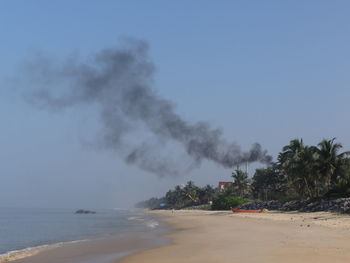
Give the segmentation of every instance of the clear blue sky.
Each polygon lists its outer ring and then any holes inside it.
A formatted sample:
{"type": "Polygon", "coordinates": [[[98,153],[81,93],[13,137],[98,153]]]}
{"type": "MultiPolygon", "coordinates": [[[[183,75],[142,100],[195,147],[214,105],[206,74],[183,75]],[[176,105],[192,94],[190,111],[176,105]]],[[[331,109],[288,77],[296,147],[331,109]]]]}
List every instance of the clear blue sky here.
{"type": "Polygon", "coordinates": [[[218,180],[228,180],[231,172],[210,163],[204,163],[201,168],[178,178],[161,179],[126,165],[111,153],[93,150],[81,142],[89,138],[98,130],[96,118],[92,112],[70,111],[59,114],[52,114],[35,109],[26,104],[18,93],[11,88],[8,79],[16,75],[19,65],[35,52],[42,52],[58,58],[63,58],[73,53],[86,56],[103,48],[116,45],[121,37],[132,37],[146,40],[150,46],[150,55],[157,67],[155,78],[156,88],[162,96],[172,101],[176,106],[176,111],[189,121],[205,120],[224,130],[225,138],[237,142],[247,149],[253,142],[259,142],[275,156],[281,148],[293,138],[302,137],[306,143],[313,144],[324,138],[337,137],[346,149],[350,148],[349,117],[348,110],[350,74],[350,28],[350,1],[164,1],[33,1],[5,0],[0,2],[0,125],[0,173],[1,179],[0,206],[89,207],[114,207],[127,205],[138,199],[162,194],[171,186],[191,179],[201,184],[216,184],[218,180]]]}

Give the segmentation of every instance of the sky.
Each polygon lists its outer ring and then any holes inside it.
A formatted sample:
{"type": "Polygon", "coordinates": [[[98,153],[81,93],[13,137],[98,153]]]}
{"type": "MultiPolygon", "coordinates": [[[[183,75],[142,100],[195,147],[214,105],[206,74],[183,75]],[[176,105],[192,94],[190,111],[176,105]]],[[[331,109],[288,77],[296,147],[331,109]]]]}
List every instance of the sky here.
{"type": "MultiPolygon", "coordinates": [[[[32,57],[42,53],[60,60],[70,56],[88,57],[102,49],[115,46],[124,38],[139,39],[148,43],[150,57],[155,66],[154,87],[160,96],[172,102],[177,113],[189,122],[207,121],[215,128],[222,128],[225,139],[238,143],[246,150],[257,141],[275,158],[281,148],[294,138],[303,138],[306,144],[316,144],[324,138],[337,138],[344,146],[344,150],[350,149],[350,125],[348,112],[350,69],[350,19],[348,12],[350,5],[349,1],[195,1],[135,1],[73,1],[5,0],[0,2],[0,161],[0,177],[1,181],[0,206],[38,207],[102,208],[128,207],[137,201],[154,196],[161,196],[171,187],[192,180],[201,185],[209,184],[216,185],[218,181],[230,180],[231,171],[211,162],[203,162],[199,168],[182,175],[162,178],[125,163],[115,152],[98,149],[90,145],[99,130],[98,114],[91,109],[72,109],[61,112],[49,112],[30,105],[23,99],[23,91],[31,89],[31,83],[25,83],[19,88],[12,83],[21,78],[20,67],[32,57]]],[[[254,173],[252,164],[248,172],[254,173]]]]}

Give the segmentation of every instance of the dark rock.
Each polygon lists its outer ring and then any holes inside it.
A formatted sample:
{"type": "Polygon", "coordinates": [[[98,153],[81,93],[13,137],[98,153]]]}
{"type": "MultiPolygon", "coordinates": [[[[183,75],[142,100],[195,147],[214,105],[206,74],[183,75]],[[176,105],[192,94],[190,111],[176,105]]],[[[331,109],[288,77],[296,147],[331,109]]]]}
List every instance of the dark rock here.
{"type": "Polygon", "coordinates": [[[80,209],[75,212],[77,214],[96,214],[96,212],[95,211],[87,210],[80,209]]]}
{"type": "Polygon", "coordinates": [[[280,210],[282,206],[282,204],[280,201],[274,200],[270,200],[272,201],[258,202],[252,202],[244,204],[238,207],[240,208],[238,209],[255,210],[267,209],[270,210],[280,210]]]}
{"type": "Polygon", "coordinates": [[[289,211],[312,212],[326,211],[331,212],[345,212],[350,211],[350,198],[338,198],[340,199],[328,200],[321,200],[323,199],[316,200],[296,200],[283,203],[279,201],[274,200],[270,201],[258,202],[252,202],[244,204],[239,207],[240,209],[255,210],[260,210],[265,208],[270,210],[289,211]]]}

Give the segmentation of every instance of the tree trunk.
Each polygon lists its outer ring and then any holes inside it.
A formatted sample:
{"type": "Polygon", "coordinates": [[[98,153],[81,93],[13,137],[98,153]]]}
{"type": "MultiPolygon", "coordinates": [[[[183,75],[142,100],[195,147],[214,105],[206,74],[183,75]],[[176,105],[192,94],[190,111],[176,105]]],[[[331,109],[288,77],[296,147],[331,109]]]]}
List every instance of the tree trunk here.
{"type": "Polygon", "coordinates": [[[308,191],[310,196],[308,196],[312,198],[313,196],[308,184],[308,183],[305,177],[304,178],[304,182],[305,180],[306,187],[308,191]]]}

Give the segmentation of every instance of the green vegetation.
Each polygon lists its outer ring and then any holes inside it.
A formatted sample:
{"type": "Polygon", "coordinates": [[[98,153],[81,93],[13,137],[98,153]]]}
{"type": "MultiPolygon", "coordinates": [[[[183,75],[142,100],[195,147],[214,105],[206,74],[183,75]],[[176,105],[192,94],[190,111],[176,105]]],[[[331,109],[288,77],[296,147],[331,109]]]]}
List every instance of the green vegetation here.
{"type": "Polygon", "coordinates": [[[250,190],[250,181],[247,173],[242,171],[243,170],[236,169],[232,174],[232,178],[234,179],[233,184],[233,188],[239,197],[243,198],[243,197],[248,195],[250,190]]]}
{"type": "Polygon", "coordinates": [[[305,198],[310,198],[321,197],[333,189],[343,187],[349,184],[350,168],[350,159],[348,158],[350,152],[338,153],[343,146],[339,143],[335,143],[335,139],[329,140],[323,140],[316,146],[310,146],[304,145],[303,140],[296,139],[291,141],[289,145],[283,147],[283,151],[278,155],[278,164],[280,171],[286,180],[286,191],[291,194],[305,198]]]}
{"type": "MultiPolygon", "coordinates": [[[[271,167],[256,169],[255,173],[253,177],[251,187],[252,195],[255,199],[266,200],[270,200],[279,199],[285,198],[286,186],[286,182],[285,178],[276,165],[272,165],[271,167]]],[[[292,199],[294,198],[288,197],[292,199]]]]}
{"type": "Polygon", "coordinates": [[[196,186],[191,180],[183,187],[177,186],[172,190],[170,190],[166,193],[165,198],[167,205],[176,208],[180,208],[197,205],[207,204],[213,199],[216,194],[216,190],[212,187],[208,185],[202,188],[196,186]]]}
{"type": "Polygon", "coordinates": [[[308,146],[304,144],[302,139],[293,139],[288,145],[284,146],[281,153],[279,153],[277,162],[269,167],[262,169],[257,169],[253,177],[252,190],[254,197],[265,200],[277,199],[282,201],[287,200],[339,197],[346,197],[350,196],[350,159],[348,158],[350,152],[340,152],[342,146],[340,143],[336,143],[334,138],[330,140],[323,140],[316,146],[308,146]]]}
{"type": "Polygon", "coordinates": [[[279,154],[276,162],[265,168],[260,168],[256,170],[252,178],[249,178],[247,173],[238,168],[232,172],[233,183],[223,191],[209,185],[202,187],[198,187],[191,180],[184,186],[177,186],[173,189],[168,191],[164,197],[159,199],[155,198],[139,203],[138,207],[160,208],[158,207],[178,209],[193,206],[203,205],[212,203],[212,209],[223,210],[230,209],[230,207],[236,207],[252,199],[267,200],[278,200],[282,202],[293,200],[313,199],[315,200],[328,198],[350,197],[350,152],[341,152],[342,145],[333,139],[329,140],[324,139],[316,146],[311,146],[305,145],[302,139],[297,139],[291,140],[289,144],[283,147],[279,154]]]}
{"type": "Polygon", "coordinates": [[[195,185],[191,180],[184,186],[177,185],[174,189],[168,191],[163,198],[152,198],[146,201],[140,202],[135,207],[159,208],[172,208],[179,209],[192,206],[206,205],[210,203],[218,194],[218,189],[214,189],[211,185],[207,185],[204,187],[199,187],[195,185]],[[165,204],[162,206],[161,204],[165,204]]]}
{"type": "Polygon", "coordinates": [[[234,208],[239,206],[250,201],[251,200],[244,199],[239,197],[235,197],[229,196],[221,195],[213,201],[212,208],[214,210],[229,210],[230,208],[234,208]]]}

